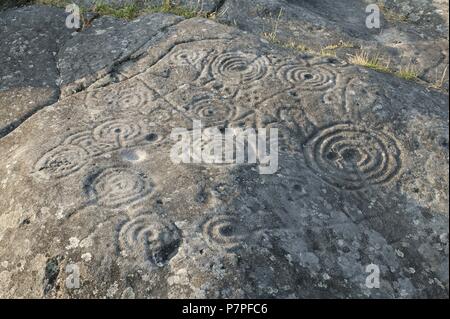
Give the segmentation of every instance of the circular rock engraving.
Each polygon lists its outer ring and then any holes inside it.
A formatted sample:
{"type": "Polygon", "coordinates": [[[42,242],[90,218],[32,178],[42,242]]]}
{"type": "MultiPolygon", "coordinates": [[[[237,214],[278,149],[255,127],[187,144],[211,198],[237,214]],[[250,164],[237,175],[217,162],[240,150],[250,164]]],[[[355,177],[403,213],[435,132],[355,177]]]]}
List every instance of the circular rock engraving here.
{"type": "Polygon", "coordinates": [[[149,178],[131,169],[125,168],[107,168],[94,178],[92,185],[92,189],[99,205],[111,208],[115,208],[136,202],[144,198],[153,191],[153,185],[149,178]]]}
{"type": "Polygon", "coordinates": [[[305,157],[308,165],[313,171],[327,182],[339,188],[350,190],[357,190],[369,185],[381,184],[390,181],[398,172],[401,165],[400,156],[400,152],[394,140],[381,132],[371,130],[350,124],[339,124],[334,126],[323,129],[309,140],[306,144],[304,148],[305,157]]]}
{"type": "Polygon", "coordinates": [[[61,145],[47,153],[35,164],[35,171],[47,177],[54,178],[60,178],[65,177],[74,173],[84,166],[88,159],[88,153],[81,147],[73,145],[61,145]]]}
{"type": "Polygon", "coordinates": [[[153,215],[141,215],[132,220],[127,222],[120,230],[119,235],[119,243],[122,254],[143,262],[150,262],[155,265],[162,267],[167,264],[176,253],[181,242],[180,232],[175,225],[171,223],[167,223],[162,221],[153,215]]]}

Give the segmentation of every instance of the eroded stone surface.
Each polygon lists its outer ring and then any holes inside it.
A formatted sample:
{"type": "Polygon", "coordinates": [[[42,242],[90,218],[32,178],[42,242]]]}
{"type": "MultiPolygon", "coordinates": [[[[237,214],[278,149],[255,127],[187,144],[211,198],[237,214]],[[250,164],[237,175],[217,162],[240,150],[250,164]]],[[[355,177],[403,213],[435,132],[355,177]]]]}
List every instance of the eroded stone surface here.
{"type": "Polygon", "coordinates": [[[61,74],[61,86],[63,95],[71,94],[80,90],[90,85],[100,77],[111,72],[118,65],[137,59],[148,47],[152,45],[152,38],[163,35],[162,31],[182,20],[180,17],[170,15],[154,14],[156,15],[146,16],[128,23],[109,17],[101,17],[93,21],[92,26],[84,32],[78,33],[69,41],[66,42],[63,48],[59,51],[58,58],[58,63],[61,74]]]}
{"type": "MultiPolygon", "coordinates": [[[[213,12],[217,10],[221,6],[224,1],[222,0],[174,0],[170,2],[175,5],[179,5],[191,10],[207,12],[213,12]]],[[[148,2],[152,5],[162,5],[164,2],[164,0],[151,0],[148,2]]]]}
{"type": "MultiPolygon", "coordinates": [[[[171,4],[175,6],[181,6],[187,9],[197,11],[210,12],[214,12],[220,5],[223,0],[171,0],[171,4]]],[[[144,1],[136,0],[106,0],[101,3],[115,7],[121,7],[121,6],[133,4],[139,7],[155,7],[163,5],[167,1],[161,0],[148,0],[144,1]]],[[[91,7],[95,5],[99,1],[93,0],[74,0],[74,2],[82,6],[87,7],[91,7]]]]}
{"type": "Polygon", "coordinates": [[[382,1],[381,29],[367,29],[366,24],[366,7],[375,1],[361,0],[335,1],[331,0],[319,1],[295,0],[258,0],[252,1],[226,0],[219,11],[219,20],[256,34],[267,33],[283,44],[293,42],[318,51],[331,45],[337,45],[336,55],[347,59],[349,54],[354,54],[361,50],[384,57],[391,67],[397,70],[415,69],[422,80],[432,84],[444,79],[443,89],[448,90],[448,41],[448,1],[437,0],[433,1],[410,0],[382,1]],[[341,43],[347,44],[340,48],[341,43]]]}
{"type": "Polygon", "coordinates": [[[0,297],[81,297],[132,298],[155,297],[183,298],[267,297],[286,298],[329,297],[448,298],[448,97],[400,79],[346,64],[340,59],[311,56],[294,56],[292,52],[274,48],[259,38],[205,19],[182,20],[171,16],[153,15],[128,24],[105,18],[86,32],[70,39],[78,44],[64,47],[73,64],[63,53],[57,57],[66,64],[67,86],[87,74],[93,76],[76,92],[70,92],[57,103],[38,112],[0,141],[0,297]],[[169,155],[175,142],[170,137],[173,128],[192,128],[192,120],[201,120],[206,127],[279,128],[279,169],[274,175],[260,175],[255,165],[173,164],[169,155]],[[381,289],[368,289],[366,267],[372,263],[380,267],[381,289]],[[86,62],[93,73],[69,66],[80,65],[97,39],[96,50],[103,58],[86,62]],[[111,55],[107,40],[118,32],[125,43],[120,54],[111,55]],[[124,30],[139,30],[149,21],[148,38],[135,42],[135,34],[124,30]],[[74,269],[80,272],[80,287],[74,290],[70,284],[74,269]],[[163,21],[167,27],[155,29],[155,21],[163,21]],[[80,76],[68,77],[78,71],[80,76]]]}
{"type": "Polygon", "coordinates": [[[63,11],[50,7],[34,6],[19,9],[0,12],[0,36],[2,45],[0,47],[0,138],[8,133],[37,110],[42,107],[56,102],[59,95],[59,87],[58,82],[59,72],[56,62],[57,55],[61,46],[70,36],[70,30],[64,27],[65,15],[63,11]]]}

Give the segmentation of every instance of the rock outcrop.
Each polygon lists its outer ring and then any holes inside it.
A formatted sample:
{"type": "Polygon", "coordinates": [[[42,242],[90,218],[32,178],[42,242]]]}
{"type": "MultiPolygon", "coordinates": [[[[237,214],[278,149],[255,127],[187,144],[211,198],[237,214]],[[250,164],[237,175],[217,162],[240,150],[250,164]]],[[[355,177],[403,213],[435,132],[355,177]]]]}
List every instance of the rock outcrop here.
{"type": "MultiPolygon", "coordinates": [[[[361,50],[371,52],[372,56],[381,56],[392,67],[397,70],[414,69],[422,80],[431,84],[448,77],[448,1],[394,0],[379,1],[381,11],[380,16],[381,20],[380,28],[366,28],[366,20],[370,12],[366,12],[367,7],[377,1],[363,0],[336,1],[332,0],[317,1],[297,0],[257,0],[253,1],[225,0],[219,15],[220,21],[234,25],[244,30],[255,33],[270,33],[278,43],[291,43],[320,52],[324,48],[331,47],[334,54],[343,59],[361,50]]],[[[448,80],[441,85],[448,91],[448,80]]]]}
{"type": "Polygon", "coordinates": [[[381,298],[448,298],[449,281],[448,274],[448,96],[411,82],[346,63],[343,59],[302,54],[279,48],[250,33],[206,19],[186,19],[164,13],[145,16],[131,22],[101,16],[82,32],[68,31],[64,26],[64,11],[48,7],[32,6],[1,12],[0,82],[0,297],[75,298],[381,298]],[[239,164],[175,163],[170,155],[176,143],[171,134],[181,128],[192,134],[193,121],[201,121],[204,128],[278,130],[278,169],[272,174],[260,174],[261,163],[239,164]],[[372,288],[370,277],[379,270],[380,288],[372,288]]]}

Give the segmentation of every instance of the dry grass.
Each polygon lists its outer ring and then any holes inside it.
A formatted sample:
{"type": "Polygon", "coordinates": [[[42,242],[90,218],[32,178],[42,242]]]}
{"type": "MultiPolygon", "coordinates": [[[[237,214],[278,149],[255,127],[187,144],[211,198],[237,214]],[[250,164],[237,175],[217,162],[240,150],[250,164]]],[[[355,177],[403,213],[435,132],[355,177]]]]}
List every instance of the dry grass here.
{"type": "Polygon", "coordinates": [[[418,79],[419,74],[414,66],[410,65],[409,66],[402,68],[396,72],[395,73],[396,76],[404,79],[407,80],[413,81],[418,79]]]}
{"type": "Polygon", "coordinates": [[[353,49],[358,47],[355,44],[342,40],[337,43],[328,45],[318,50],[313,49],[302,43],[297,42],[293,40],[286,41],[282,41],[278,39],[277,34],[282,11],[280,10],[278,17],[274,24],[272,32],[263,32],[262,37],[269,41],[269,42],[282,47],[288,49],[296,51],[303,53],[307,52],[308,53],[314,54],[327,57],[336,57],[337,51],[338,49],[353,48],[353,49]]]}
{"type": "Polygon", "coordinates": [[[330,56],[335,57],[337,54],[337,50],[342,49],[354,49],[358,47],[354,44],[346,41],[340,40],[339,42],[334,44],[328,45],[324,47],[320,50],[320,55],[323,56],[330,56]]]}
{"type": "Polygon", "coordinates": [[[267,40],[273,43],[277,43],[278,42],[277,37],[277,35],[283,12],[283,9],[281,8],[277,17],[273,22],[273,26],[271,31],[269,32],[264,32],[263,35],[267,40]]]}
{"type": "Polygon", "coordinates": [[[408,21],[408,16],[404,15],[402,15],[387,7],[382,3],[380,2],[377,4],[384,18],[388,21],[394,23],[404,23],[408,21]]]}
{"type": "Polygon", "coordinates": [[[149,7],[143,9],[141,13],[147,14],[152,13],[167,13],[176,15],[181,16],[188,19],[190,18],[197,17],[203,17],[208,18],[209,14],[204,13],[200,11],[198,11],[181,6],[172,4],[170,0],[164,0],[163,4],[159,6],[149,7]]]}
{"type": "Polygon", "coordinates": [[[438,74],[436,69],[436,81],[430,86],[433,88],[439,90],[443,90],[444,88],[445,81],[447,77],[448,69],[449,65],[447,65],[440,76],[438,74]]]}
{"type": "Polygon", "coordinates": [[[360,51],[354,55],[350,55],[349,62],[349,63],[362,66],[381,72],[387,73],[391,73],[391,69],[389,67],[389,63],[384,62],[379,54],[372,56],[367,52],[365,51],[360,51]]]}
{"type": "Polygon", "coordinates": [[[35,0],[34,3],[44,5],[54,6],[59,7],[64,7],[71,3],[71,1],[67,0],[35,0]]]}
{"type": "Polygon", "coordinates": [[[288,41],[290,42],[282,43],[280,41],[280,45],[285,48],[298,51],[301,52],[312,52],[312,49],[305,45],[300,43],[296,43],[295,41],[288,41]]]}
{"type": "Polygon", "coordinates": [[[364,51],[360,51],[359,53],[350,56],[349,63],[366,67],[374,70],[379,72],[388,73],[409,81],[419,81],[419,74],[416,68],[411,64],[405,67],[401,67],[400,69],[396,70],[390,67],[390,62],[385,62],[383,58],[378,54],[371,56],[368,52],[364,51]]]}
{"type": "Polygon", "coordinates": [[[354,48],[358,47],[354,44],[353,43],[341,40],[338,43],[325,46],[323,49],[324,50],[334,50],[346,48],[354,48]]]}
{"type": "Polygon", "coordinates": [[[125,5],[121,7],[114,7],[110,5],[106,4],[102,2],[97,2],[92,9],[92,11],[101,15],[105,15],[112,16],[122,19],[130,20],[134,19],[139,15],[140,11],[138,7],[134,4],[131,4],[125,5]]]}
{"type": "MultiPolygon", "coordinates": [[[[186,18],[201,17],[215,20],[217,16],[217,12],[209,13],[198,11],[181,6],[172,4],[170,0],[164,0],[163,4],[156,6],[139,7],[135,4],[127,4],[120,6],[115,6],[108,4],[103,1],[99,0],[90,8],[79,8],[83,11],[92,11],[101,15],[113,16],[122,19],[131,20],[145,14],[160,13],[165,13],[177,15],[186,18]]],[[[70,0],[35,0],[34,3],[59,7],[64,7],[72,3],[70,0]]]]}

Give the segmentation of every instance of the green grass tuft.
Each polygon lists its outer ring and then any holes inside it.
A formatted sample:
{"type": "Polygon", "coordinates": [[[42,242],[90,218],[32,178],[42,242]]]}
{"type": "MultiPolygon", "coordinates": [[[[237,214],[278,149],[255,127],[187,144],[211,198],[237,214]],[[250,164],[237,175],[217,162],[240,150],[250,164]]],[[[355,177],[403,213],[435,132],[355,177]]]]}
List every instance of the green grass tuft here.
{"type": "Polygon", "coordinates": [[[392,73],[392,72],[388,65],[383,62],[381,58],[378,54],[374,56],[370,56],[368,52],[363,51],[351,56],[350,57],[349,62],[356,65],[360,65],[377,71],[379,72],[388,73],[392,73]]]}
{"type": "Polygon", "coordinates": [[[370,56],[368,52],[363,51],[351,56],[349,62],[356,65],[360,65],[374,70],[379,72],[388,73],[400,78],[410,81],[419,81],[419,74],[416,70],[412,65],[396,70],[390,67],[389,63],[385,63],[378,53],[376,56],[370,56]]]}
{"type": "Polygon", "coordinates": [[[406,68],[398,70],[400,71],[395,72],[395,74],[397,77],[412,81],[414,80],[418,80],[418,76],[419,76],[418,72],[413,68],[412,67],[408,67],[406,68]]]}
{"type": "Polygon", "coordinates": [[[93,10],[96,13],[103,15],[113,16],[119,18],[129,20],[131,20],[135,18],[139,15],[139,9],[135,4],[131,4],[125,5],[121,7],[114,7],[110,5],[106,4],[102,2],[99,2],[94,5],[93,10]]]}
{"type": "MultiPolygon", "coordinates": [[[[172,4],[170,0],[164,0],[163,5],[148,7],[140,7],[135,4],[128,4],[121,6],[114,6],[107,4],[103,1],[98,1],[90,8],[81,8],[85,11],[92,11],[100,15],[113,16],[122,19],[131,20],[145,14],[160,13],[174,14],[175,15],[181,16],[187,19],[197,17],[201,17],[214,20],[217,16],[217,12],[209,13],[198,11],[181,6],[172,4]]],[[[34,0],[34,3],[59,7],[64,7],[67,5],[73,3],[69,0],[34,0]]]]}

